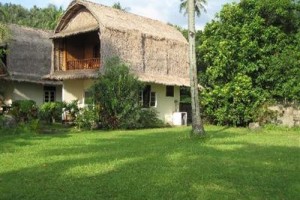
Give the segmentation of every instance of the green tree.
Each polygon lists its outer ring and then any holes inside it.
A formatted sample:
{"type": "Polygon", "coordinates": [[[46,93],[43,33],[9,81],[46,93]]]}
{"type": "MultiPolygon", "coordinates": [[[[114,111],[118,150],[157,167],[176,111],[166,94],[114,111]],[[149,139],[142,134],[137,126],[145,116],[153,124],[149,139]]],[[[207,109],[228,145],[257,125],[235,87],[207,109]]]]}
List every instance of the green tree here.
{"type": "Polygon", "coordinates": [[[198,94],[198,88],[197,71],[196,62],[195,41],[195,32],[196,34],[195,27],[195,0],[188,0],[188,19],[189,41],[189,50],[190,72],[190,77],[191,95],[192,117],[192,134],[195,136],[201,136],[205,135],[205,133],[200,113],[200,108],[198,94]]]}
{"type": "Polygon", "coordinates": [[[205,115],[214,123],[230,125],[246,125],[250,122],[258,119],[255,117],[259,115],[260,107],[270,102],[278,102],[287,101],[291,102],[300,100],[300,68],[299,15],[299,1],[287,0],[243,0],[239,3],[225,5],[217,17],[205,27],[204,31],[197,34],[199,38],[197,49],[197,61],[200,71],[199,79],[201,83],[206,89],[203,93],[202,103],[205,107],[205,115]]]}
{"type": "MultiPolygon", "coordinates": [[[[6,24],[0,22],[0,45],[4,45],[2,44],[5,43],[9,40],[10,36],[9,30],[7,26],[6,25],[6,24]]],[[[0,48],[0,58],[3,53],[4,53],[2,48],[0,48]]]]}
{"type": "MultiPolygon", "coordinates": [[[[200,17],[201,13],[201,11],[202,9],[205,13],[206,11],[205,7],[204,5],[208,2],[205,0],[196,0],[194,1],[195,7],[195,11],[197,16],[200,17]]],[[[180,12],[184,12],[184,14],[185,16],[188,12],[188,0],[179,0],[181,1],[180,6],[180,12]]]]}
{"type": "Polygon", "coordinates": [[[99,114],[102,125],[105,128],[113,129],[122,128],[130,128],[134,126],[138,119],[138,115],[140,110],[140,107],[138,103],[139,93],[142,89],[142,84],[135,76],[130,73],[127,65],[122,62],[119,58],[115,57],[106,61],[104,68],[106,69],[104,75],[100,75],[94,84],[91,89],[93,100],[96,106],[100,108],[99,110],[99,114]]]}
{"type": "Polygon", "coordinates": [[[0,12],[5,13],[1,15],[0,16],[0,22],[6,23],[10,23],[27,26],[36,28],[47,29],[54,29],[59,19],[63,12],[63,10],[61,7],[59,8],[52,4],[49,4],[48,7],[44,8],[39,8],[35,6],[34,5],[31,9],[27,9],[21,6],[22,5],[17,5],[9,3],[3,4],[0,3],[0,12]]]}
{"type": "MultiPolygon", "coordinates": [[[[6,42],[7,42],[10,36],[8,28],[4,23],[0,21],[0,45],[1,45],[6,42]]],[[[6,11],[1,9],[0,10],[0,18],[7,19],[8,17],[8,15],[6,11]]],[[[0,50],[0,56],[2,55],[3,51],[0,50]]]]}

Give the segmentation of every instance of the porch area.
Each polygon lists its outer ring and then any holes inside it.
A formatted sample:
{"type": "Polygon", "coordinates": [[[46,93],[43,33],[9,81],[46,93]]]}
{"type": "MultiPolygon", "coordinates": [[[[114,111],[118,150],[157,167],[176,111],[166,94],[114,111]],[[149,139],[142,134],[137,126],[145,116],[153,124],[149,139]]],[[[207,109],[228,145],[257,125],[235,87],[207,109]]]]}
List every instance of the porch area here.
{"type": "Polygon", "coordinates": [[[58,38],[53,40],[54,44],[54,67],[55,71],[69,71],[76,70],[95,69],[99,69],[101,61],[100,58],[100,42],[97,30],[92,32],[84,33],[76,35],[69,36],[64,38],[58,38]]]}

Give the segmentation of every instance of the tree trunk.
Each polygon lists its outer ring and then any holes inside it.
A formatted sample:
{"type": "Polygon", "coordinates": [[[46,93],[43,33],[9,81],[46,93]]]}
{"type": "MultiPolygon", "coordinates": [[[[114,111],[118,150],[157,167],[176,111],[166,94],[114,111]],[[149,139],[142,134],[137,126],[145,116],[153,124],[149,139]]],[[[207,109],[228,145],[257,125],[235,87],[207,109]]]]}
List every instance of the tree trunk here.
{"type": "Polygon", "coordinates": [[[195,0],[188,0],[188,18],[189,40],[189,52],[190,72],[190,76],[191,96],[192,118],[192,132],[193,136],[204,136],[205,134],[204,128],[203,125],[200,114],[200,109],[198,91],[198,86],[197,71],[196,62],[195,41],[195,0]]]}

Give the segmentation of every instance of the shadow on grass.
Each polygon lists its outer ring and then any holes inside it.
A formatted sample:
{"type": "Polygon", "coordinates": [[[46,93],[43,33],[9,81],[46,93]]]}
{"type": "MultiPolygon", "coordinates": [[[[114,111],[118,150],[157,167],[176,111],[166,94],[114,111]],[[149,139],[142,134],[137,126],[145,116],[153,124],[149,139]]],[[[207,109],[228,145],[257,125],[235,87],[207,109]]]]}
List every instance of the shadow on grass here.
{"type": "Polygon", "coordinates": [[[71,129],[66,127],[48,126],[43,126],[34,131],[29,128],[29,126],[25,126],[23,127],[19,127],[12,129],[0,129],[0,147],[5,145],[26,146],[33,145],[37,142],[34,141],[39,141],[50,140],[54,138],[65,138],[69,137],[69,134],[72,133],[71,129]]]}
{"type": "MultiPolygon", "coordinates": [[[[72,142],[63,146],[55,145],[48,149],[43,149],[36,152],[36,158],[40,160],[35,165],[5,172],[0,174],[0,199],[147,199],[292,199],[296,199],[299,192],[299,176],[298,159],[299,149],[294,147],[271,145],[260,145],[242,140],[219,140],[227,135],[231,137],[246,135],[233,132],[227,129],[208,132],[216,139],[212,144],[209,140],[205,143],[191,141],[183,138],[181,134],[187,134],[187,129],[178,130],[172,129],[158,129],[139,132],[135,131],[124,131],[108,133],[104,133],[100,136],[95,133],[71,136],[72,142]]],[[[61,138],[69,142],[69,138],[61,138]]]]}

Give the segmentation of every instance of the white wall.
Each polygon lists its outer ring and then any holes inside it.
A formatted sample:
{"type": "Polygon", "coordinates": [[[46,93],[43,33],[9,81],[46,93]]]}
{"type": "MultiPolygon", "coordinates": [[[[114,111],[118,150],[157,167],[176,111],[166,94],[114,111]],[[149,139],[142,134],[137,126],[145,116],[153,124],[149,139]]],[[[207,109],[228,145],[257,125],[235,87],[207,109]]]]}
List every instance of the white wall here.
{"type": "Polygon", "coordinates": [[[165,85],[155,84],[150,84],[151,86],[151,91],[156,92],[157,97],[157,101],[156,110],[158,111],[159,117],[162,120],[167,123],[172,124],[172,118],[173,112],[178,111],[179,111],[180,93],[180,87],[176,86],[174,86],[174,97],[167,97],[166,94],[166,87],[165,85]],[[175,104],[175,101],[177,101],[177,104],[175,104]]]}
{"type": "MultiPolygon", "coordinates": [[[[5,102],[6,104],[10,104],[13,102],[11,101],[20,100],[31,100],[35,101],[38,105],[40,105],[44,103],[44,85],[40,84],[23,82],[22,82],[1,81],[0,84],[5,84],[6,88],[5,89],[5,102]]],[[[62,86],[56,86],[56,101],[61,101],[62,99],[62,86]]]]}
{"type": "Polygon", "coordinates": [[[78,104],[79,103],[82,107],[83,106],[84,100],[84,92],[89,89],[92,85],[94,80],[90,79],[85,80],[81,79],[76,79],[74,80],[64,80],[63,83],[63,101],[70,103],[71,101],[75,100],[79,100],[78,104]]]}
{"type": "MultiPolygon", "coordinates": [[[[157,97],[157,101],[155,109],[158,111],[159,117],[162,120],[167,123],[172,124],[172,113],[179,110],[180,92],[180,88],[177,86],[174,87],[174,97],[167,97],[166,94],[166,87],[165,85],[155,84],[150,84],[151,86],[151,90],[152,92],[156,92],[157,97]],[[177,102],[177,107],[176,109],[175,103],[175,99],[178,103],[177,102]]],[[[79,100],[79,105],[83,107],[84,99],[84,91],[85,91],[90,88],[93,83],[92,79],[86,80],[77,79],[75,80],[64,80],[63,83],[63,101],[70,102],[74,100],[79,100]]]]}

